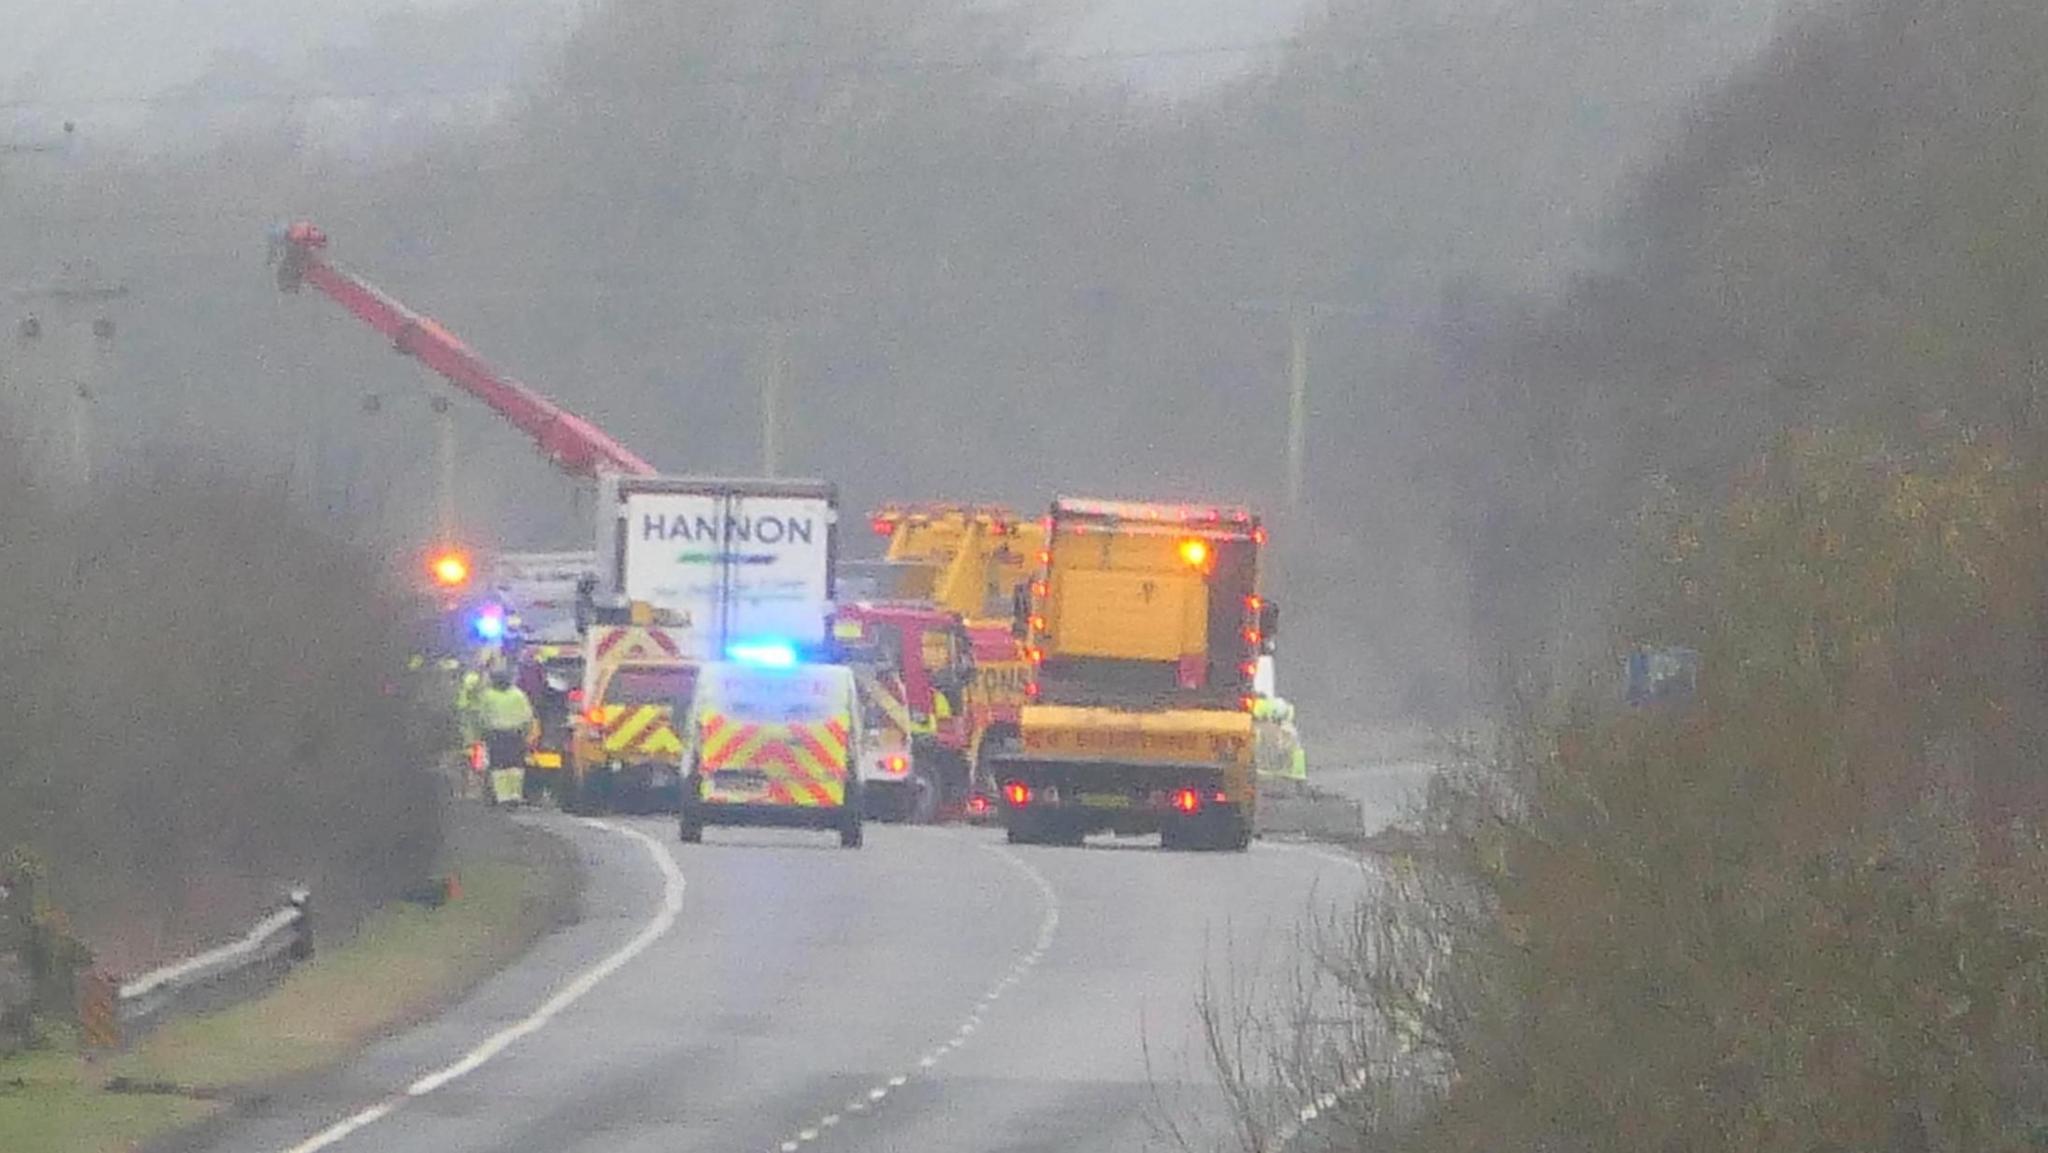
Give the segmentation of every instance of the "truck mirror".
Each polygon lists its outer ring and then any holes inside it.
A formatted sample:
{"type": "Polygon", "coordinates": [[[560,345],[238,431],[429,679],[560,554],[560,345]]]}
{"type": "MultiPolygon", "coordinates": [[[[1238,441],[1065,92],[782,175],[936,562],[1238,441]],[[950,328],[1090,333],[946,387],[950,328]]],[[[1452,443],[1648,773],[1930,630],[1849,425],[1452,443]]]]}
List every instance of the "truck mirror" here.
{"type": "Polygon", "coordinates": [[[1267,600],[1260,606],[1258,629],[1261,635],[1261,651],[1269,654],[1274,652],[1279,626],[1279,605],[1267,600]]]}

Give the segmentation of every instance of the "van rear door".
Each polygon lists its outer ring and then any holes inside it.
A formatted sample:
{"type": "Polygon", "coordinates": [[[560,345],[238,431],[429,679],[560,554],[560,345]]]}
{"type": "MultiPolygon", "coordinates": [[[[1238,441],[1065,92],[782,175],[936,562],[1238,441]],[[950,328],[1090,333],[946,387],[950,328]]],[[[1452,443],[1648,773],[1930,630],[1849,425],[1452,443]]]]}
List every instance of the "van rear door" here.
{"type": "Polygon", "coordinates": [[[840,807],[847,804],[853,750],[860,735],[852,672],[843,666],[810,665],[778,670],[725,663],[709,666],[700,682],[693,735],[704,803],[804,807],[840,807]]]}

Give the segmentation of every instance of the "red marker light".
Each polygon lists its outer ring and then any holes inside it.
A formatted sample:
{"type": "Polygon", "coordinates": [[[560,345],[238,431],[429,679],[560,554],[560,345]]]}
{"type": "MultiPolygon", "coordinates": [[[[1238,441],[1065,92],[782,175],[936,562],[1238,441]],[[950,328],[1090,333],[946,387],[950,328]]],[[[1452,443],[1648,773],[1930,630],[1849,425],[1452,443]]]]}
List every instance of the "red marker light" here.
{"type": "Polygon", "coordinates": [[[1194,789],[1184,788],[1175,792],[1172,799],[1172,804],[1175,809],[1184,814],[1194,814],[1200,810],[1202,803],[1202,798],[1194,789]]]}
{"type": "Polygon", "coordinates": [[[971,814],[978,815],[986,814],[990,807],[989,799],[983,795],[977,794],[968,799],[968,810],[971,814]]]}
{"type": "Polygon", "coordinates": [[[1205,568],[1210,558],[1210,549],[1206,542],[1197,538],[1182,540],[1178,547],[1178,553],[1183,562],[1194,568],[1205,568]]]}
{"type": "Polygon", "coordinates": [[[1262,639],[1262,633],[1256,628],[1248,628],[1243,631],[1243,637],[1246,643],[1250,645],[1256,645],[1260,643],[1262,639]]]}
{"type": "Polygon", "coordinates": [[[895,526],[893,521],[886,518],[878,517],[871,521],[871,527],[875,535],[885,537],[892,535],[895,526]]]}
{"type": "Polygon", "coordinates": [[[1005,784],[1003,792],[1005,801],[1013,808],[1023,808],[1028,806],[1032,799],[1032,791],[1029,785],[1020,781],[1012,781],[1005,784]]]}
{"type": "Polygon", "coordinates": [[[1041,632],[1045,630],[1046,626],[1046,619],[1041,615],[1033,615],[1029,620],[1029,627],[1034,631],[1041,632]]]}
{"type": "Polygon", "coordinates": [[[1044,549],[1039,552],[1038,563],[1042,566],[1047,566],[1051,564],[1052,558],[1052,552],[1048,549],[1044,549]]]}
{"type": "Polygon", "coordinates": [[[1264,546],[1268,540],[1268,532],[1263,526],[1253,529],[1252,538],[1255,545],[1264,546]]]}
{"type": "Polygon", "coordinates": [[[906,773],[909,767],[908,758],[900,754],[892,754],[885,759],[884,764],[886,771],[898,775],[906,773]]]}
{"type": "Polygon", "coordinates": [[[1034,680],[1027,683],[1025,687],[1025,694],[1027,698],[1034,701],[1040,698],[1041,691],[1041,685],[1034,680]]]}
{"type": "Polygon", "coordinates": [[[593,707],[583,713],[583,719],[588,725],[601,727],[605,723],[604,710],[600,707],[593,707]]]}
{"type": "Polygon", "coordinates": [[[1249,712],[1255,711],[1256,703],[1256,697],[1249,695],[1241,697],[1240,704],[1242,711],[1249,712]]]}
{"type": "Polygon", "coordinates": [[[1262,612],[1264,605],[1264,601],[1262,597],[1255,595],[1245,597],[1245,607],[1249,613],[1256,614],[1262,612]]]}
{"type": "Polygon", "coordinates": [[[1046,598],[1049,594],[1049,583],[1045,581],[1041,580],[1033,583],[1031,590],[1031,595],[1035,598],[1042,600],[1046,598]]]}
{"type": "Polygon", "coordinates": [[[566,695],[566,700],[572,705],[578,705],[584,700],[584,690],[580,687],[569,689],[566,695]]]}
{"type": "Polygon", "coordinates": [[[1240,667],[1241,675],[1248,679],[1255,677],[1257,673],[1257,662],[1245,662],[1240,667]]]}

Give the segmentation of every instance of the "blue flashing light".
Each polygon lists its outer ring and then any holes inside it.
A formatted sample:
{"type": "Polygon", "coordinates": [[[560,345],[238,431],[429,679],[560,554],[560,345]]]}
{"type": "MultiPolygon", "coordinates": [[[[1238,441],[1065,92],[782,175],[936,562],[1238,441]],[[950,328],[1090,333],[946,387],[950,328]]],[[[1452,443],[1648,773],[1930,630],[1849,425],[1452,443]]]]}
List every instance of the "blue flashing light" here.
{"type": "Polygon", "coordinates": [[[726,650],[727,658],[736,663],[765,668],[788,669],[798,665],[798,654],[795,646],[786,641],[770,640],[732,643],[726,650]]]}
{"type": "Polygon", "coordinates": [[[493,641],[502,639],[506,631],[506,619],[502,611],[494,606],[488,606],[479,613],[474,622],[473,626],[476,633],[482,640],[493,641]]]}

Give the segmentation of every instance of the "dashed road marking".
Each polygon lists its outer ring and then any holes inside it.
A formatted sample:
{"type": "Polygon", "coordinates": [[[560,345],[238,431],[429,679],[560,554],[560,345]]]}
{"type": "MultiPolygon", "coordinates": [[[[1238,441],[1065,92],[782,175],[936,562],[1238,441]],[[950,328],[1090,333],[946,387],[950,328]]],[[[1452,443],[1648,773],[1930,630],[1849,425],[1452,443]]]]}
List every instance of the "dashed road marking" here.
{"type": "MultiPolygon", "coordinates": [[[[1023,981],[1044,957],[1054,941],[1060,919],[1060,904],[1056,890],[1040,871],[1006,847],[986,844],[982,846],[1023,874],[1040,892],[1044,909],[1033,948],[984,993],[951,1037],[920,1058],[916,1067],[920,1074],[934,1069],[950,1053],[962,1047],[978,1029],[987,1010],[1008,989],[1023,981]]],[[[906,1087],[913,1073],[899,1073],[888,1078],[884,1084],[868,1089],[866,1101],[856,1099],[845,1106],[846,1113],[865,1114],[880,1105],[893,1089],[906,1087]]],[[[815,1127],[801,1130],[795,1139],[780,1144],[781,1153],[795,1153],[804,1145],[815,1141],[823,1131],[837,1126],[843,1117],[835,1113],[822,1118],[815,1127]]]]}
{"type": "Polygon", "coordinates": [[[409,1100],[426,1096],[470,1074],[511,1048],[517,1041],[546,1027],[551,1021],[645,951],[675,926],[681,910],[686,882],[672,855],[664,845],[641,831],[587,818],[582,824],[639,840],[654,860],[664,879],[662,906],[637,936],[563,986],[529,1015],[485,1039],[453,1064],[422,1076],[398,1093],[362,1110],[288,1149],[285,1153],[318,1153],[392,1114],[409,1100]]]}

